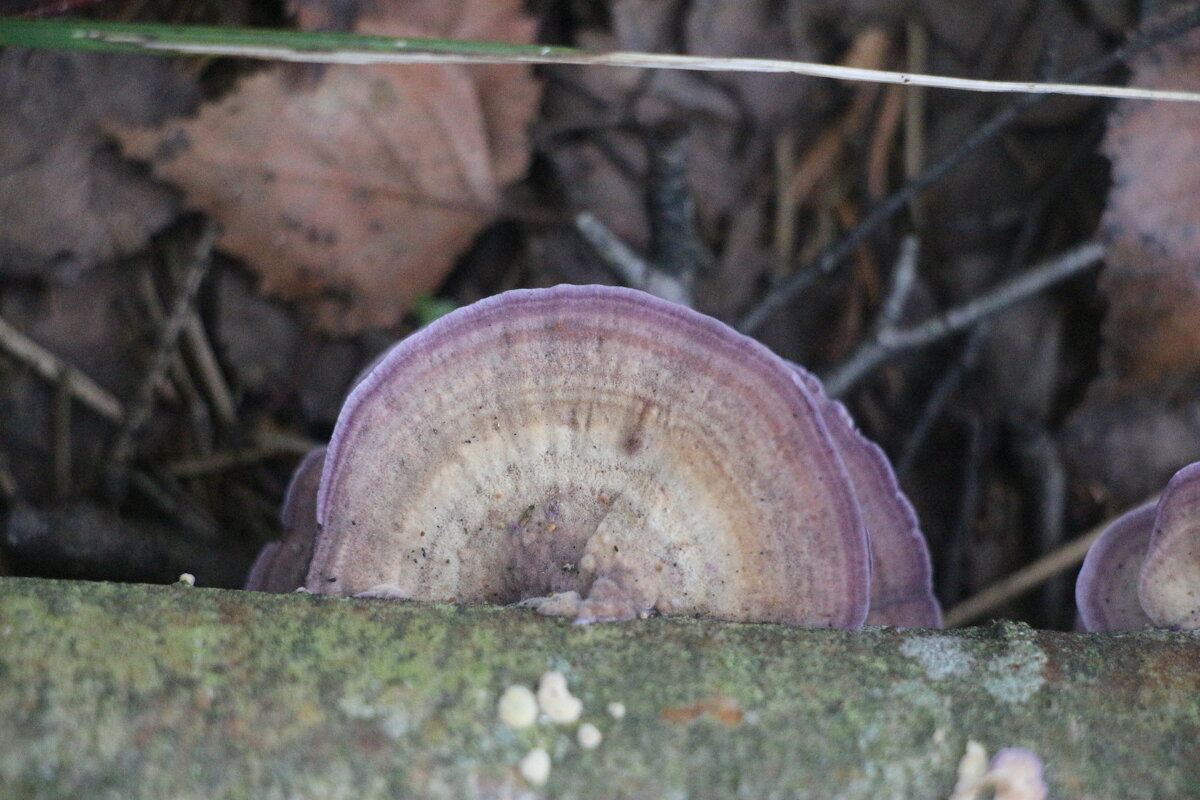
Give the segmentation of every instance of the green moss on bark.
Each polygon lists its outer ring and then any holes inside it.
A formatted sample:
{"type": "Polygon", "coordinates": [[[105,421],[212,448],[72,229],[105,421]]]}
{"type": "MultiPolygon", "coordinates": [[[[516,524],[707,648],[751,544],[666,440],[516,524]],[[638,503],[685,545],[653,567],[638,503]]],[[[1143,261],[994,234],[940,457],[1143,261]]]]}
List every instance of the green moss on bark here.
{"type": "Polygon", "coordinates": [[[1011,623],[955,632],[878,630],[846,632],[675,619],[583,627],[517,610],[348,600],[169,587],[0,579],[0,796],[30,798],[251,798],[538,797],[661,797],[932,798],[948,795],[967,738],[989,747],[1025,746],[1042,755],[1054,797],[1188,797],[1200,783],[1200,637],[1165,632],[1096,636],[1039,632],[1011,623]],[[513,682],[532,686],[548,668],[562,671],[605,741],[590,752],[575,744],[575,726],[539,725],[517,733],[500,724],[494,704],[513,682]],[[549,782],[539,790],[526,786],[514,766],[534,746],[544,746],[554,759],[549,782]],[[609,701],[623,701],[629,714],[618,722],[604,713],[609,701]]]}

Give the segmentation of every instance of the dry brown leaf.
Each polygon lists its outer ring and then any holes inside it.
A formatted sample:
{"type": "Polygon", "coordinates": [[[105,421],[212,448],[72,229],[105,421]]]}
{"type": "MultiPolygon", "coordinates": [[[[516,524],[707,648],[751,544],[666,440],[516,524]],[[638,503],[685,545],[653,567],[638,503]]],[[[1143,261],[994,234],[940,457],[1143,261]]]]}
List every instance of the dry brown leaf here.
{"type": "MultiPolygon", "coordinates": [[[[128,155],[152,161],[155,174],[184,188],[190,205],[211,215],[222,225],[221,247],[245,260],[261,277],[263,290],[305,303],[322,329],[345,333],[396,323],[416,296],[434,290],[473,238],[495,216],[502,187],[524,173],[530,152],[526,130],[536,108],[539,87],[523,66],[395,65],[391,66],[334,66],[325,71],[314,88],[298,87],[283,68],[265,71],[245,79],[231,96],[203,108],[196,118],[175,121],[154,130],[121,130],[120,137],[128,155]]],[[[535,24],[522,14],[519,0],[422,1],[363,4],[355,30],[365,34],[530,42],[535,24]]],[[[324,20],[308,3],[298,8],[301,21],[324,20]]]]}
{"type": "Polygon", "coordinates": [[[0,274],[72,278],[96,265],[137,251],[150,235],[167,223],[177,211],[173,194],[121,159],[100,129],[102,121],[119,121],[127,124],[154,125],[166,116],[186,112],[194,103],[196,93],[191,80],[166,60],[149,56],[44,52],[11,49],[0,55],[0,274]]]}
{"type": "MultiPolygon", "coordinates": [[[[1119,390],[1143,391],[1157,387],[1176,388],[1200,373],[1200,202],[1200,108],[1190,104],[1138,102],[1121,104],[1112,115],[1103,148],[1112,161],[1113,184],[1102,226],[1110,249],[1101,285],[1110,302],[1104,329],[1107,351],[1104,365],[1119,390]]],[[[1200,89],[1200,32],[1194,32],[1138,58],[1133,65],[1133,84],[1155,88],[1200,89]]]]}
{"type": "MultiPolygon", "coordinates": [[[[1111,116],[1103,148],[1112,161],[1112,187],[1101,227],[1109,249],[1100,285],[1109,303],[1102,330],[1101,373],[1063,428],[1063,453],[1076,482],[1104,502],[1109,511],[1130,504],[1161,487],[1176,470],[1197,458],[1200,442],[1200,239],[1200,110],[1185,104],[1140,102],[1120,104],[1111,116]]],[[[1200,31],[1141,55],[1133,64],[1132,82],[1140,86],[1200,89],[1200,31]]]]}

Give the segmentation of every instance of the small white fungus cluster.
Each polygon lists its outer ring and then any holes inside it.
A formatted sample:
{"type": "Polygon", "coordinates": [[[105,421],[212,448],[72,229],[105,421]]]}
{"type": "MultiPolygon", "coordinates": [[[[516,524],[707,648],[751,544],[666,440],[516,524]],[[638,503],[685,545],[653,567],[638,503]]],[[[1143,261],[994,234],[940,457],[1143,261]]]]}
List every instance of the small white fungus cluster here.
{"type": "MultiPolygon", "coordinates": [[[[510,685],[501,695],[497,705],[498,714],[502,723],[513,730],[525,730],[531,728],[539,721],[556,725],[570,725],[579,721],[583,711],[583,702],[571,694],[565,676],[556,671],[548,671],[540,677],[536,693],[525,685],[510,685]]],[[[534,786],[543,785],[548,779],[551,768],[551,757],[544,747],[534,747],[517,764],[518,772],[527,783],[534,786]]],[[[591,750],[599,746],[603,740],[603,734],[595,724],[585,722],[576,729],[576,741],[581,748],[591,750]]],[[[613,719],[619,720],[625,716],[625,706],[618,701],[607,704],[607,711],[613,719]]]]}

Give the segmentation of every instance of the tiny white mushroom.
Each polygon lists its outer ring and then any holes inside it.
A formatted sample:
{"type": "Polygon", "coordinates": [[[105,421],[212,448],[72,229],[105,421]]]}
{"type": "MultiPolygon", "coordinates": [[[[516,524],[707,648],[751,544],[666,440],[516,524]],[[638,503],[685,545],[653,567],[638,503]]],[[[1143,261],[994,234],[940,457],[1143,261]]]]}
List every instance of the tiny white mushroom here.
{"type": "Polygon", "coordinates": [[[498,713],[502,722],[510,728],[517,730],[528,728],[536,722],[538,711],[538,704],[533,692],[527,687],[520,685],[514,685],[507,688],[501,696],[498,705],[498,713]]]}
{"type": "Polygon", "coordinates": [[[966,745],[965,752],[957,767],[957,780],[949,800],[974,800],[978,797],[988,765],[986,749],[978,742],[969,739],[966,745]]]}
{"type": "Polygon", "coordinates": [[[543,785],[548,779],[551,768],[550,756],[545,749],[538,747],[530,751],[518,764],[518,769],[522,777],[530,784],[536,786],[543,785]]]}
{"type": "Polygon", "coordinates": [[[537,692],[537,701],[543,713],[553,722],[559,724],[568,724],[576,722],[582,713],[582,701],[570,694],[565,677],[560,672],[550,671],[541,675],[537,692]]]}
{"type": "Polygon", "coordinates": [[[585,749],[593,749],[599,746],[603,738],[601,731],[594,725],[590,723],[584,723],[579,728],[577,732],[577,740],[580,746],[585,749]]]}
{"type": "Polygon", "coordinates": [[[626,708],[624,704],[618,701],[614,701],[607,704],[606,710],[610,717],[611,717],[615,720],[619,720],[623,719],[626,713],[626,708]]]}
{"type": "Polygon", "coordinates": [[[1043,778],[1043,765],[1041,759],[1032,751],[1022,748],[1006,748],[999,751],[989,764],[988,775],[995,789],[994,800],[1046,800],[1048,789],[1043,778]]]}

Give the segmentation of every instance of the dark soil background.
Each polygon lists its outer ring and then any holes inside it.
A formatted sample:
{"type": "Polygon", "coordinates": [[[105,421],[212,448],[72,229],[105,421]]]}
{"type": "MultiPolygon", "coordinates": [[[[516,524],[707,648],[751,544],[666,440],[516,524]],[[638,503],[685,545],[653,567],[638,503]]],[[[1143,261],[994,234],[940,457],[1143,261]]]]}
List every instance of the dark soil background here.
{"type": "MultiPolygon", "coordinates": [[[[859,84],[778,75],[587,68],[454,67],[451,74],[385,72],[409,121],[418,105],[463,123],[434,135],[389,119],[358,117],[322,151],[318,127],[302,137],[288,120],[297,98],[330,100],[344,70],[213,60],[11,51],[0,53],[0,314],[6,346],[0,356],[0,570],[19,575],[169,583],[189,571],[201,585],[240,587],[256,551],[279,533],[278,504],[299,456],[329,437],[346,387],[380,350],[444,310],[514,287],[627,282],[630,262],[689,287],[693,307],[736,325],[824,258],[830,268],[753,329],[768,346],[824,376],[835,375],[876,328],[905,240],[917,245],[916,276],[897,320],[903,327],[969,302],[1022,271],[1092,239],[1106,245],[1106,262],[954,335],[887,359],[840,392],[862,430],[890,454],[931,546],[938,594],[947,608],[1159,490],[1176,469],[1200,458],[1200,154],[1200,115],[1189,105],[1054,97],[1020,108],[893,214],[871,215],[1018,102],[1012,95],[859,84]],[[341,187],[378,226],[329,220],[329,233],[284,214],[298,191],[245,156],[264,132],[314,163],[333,158],[341,187]],[[355,278],[321,272],[359,259],[355,278]],[[607,239],[621,241],[637,258],[614,256],[607,239]]],[[[519,2],[102,0],[52,3],[0,0],[0,14],[75,14],[102,19],[412,31],[609,49],[784,58],[987,79],[1053,80],[1072,74],[1198,4],[1065,0],[534,0],[519,2]]],[[[1098,71],[1087,82],[1200,89],[1200,39],[1193,31],[1098,71]]],[[[991,613],[1048,628],[1074,624],[1071,570],[991,613]]]]}

